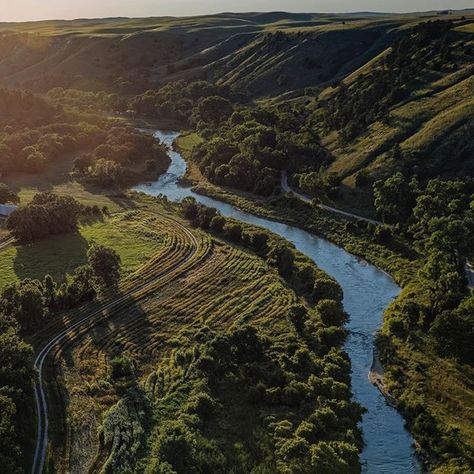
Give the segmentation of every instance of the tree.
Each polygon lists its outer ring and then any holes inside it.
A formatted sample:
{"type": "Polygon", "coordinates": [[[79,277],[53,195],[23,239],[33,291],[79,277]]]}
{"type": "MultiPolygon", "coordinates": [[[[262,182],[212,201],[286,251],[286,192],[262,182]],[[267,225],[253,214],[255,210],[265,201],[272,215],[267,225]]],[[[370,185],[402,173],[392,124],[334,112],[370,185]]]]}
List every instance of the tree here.
{"type": "Polygon", "coordinates": [[[220,233],[222,233],[226,220],[223,216],[219,215],[213,217],[210,224],[210,228],[215,232],[220,233]]]}
{"type": "Polygon", "coordinates": [[[342,300],[342,290],[339,284],[335,280],[325,277],[316,279],[314,284],[312,296],[317,301],[325,299],[331,299],[337,301],[342,300]]]}
{"type": "Polygon", "coordinates": [[[10,203],[17,204],[19,201],[18,195],[9,188],[6,184],[2,183],[0,183],[0,204],[10,203]]]}
{"type": "Polygon", "coordinates": [[[117,285],[120,277],[120,272],[121,260],[119,255],[112,249],[96,243],[92,243],[88,250],[87,254],[88,264],[91,268],[94,276],[98,281],[100,286],[113,287],[117,285]]]}
{"type": "Polygon", "coordinates": [[[406,223],[411,214],[416,202],[416,191],[414,188],[414,182],[409,182],[402,173],[398,172],[386,180],[379,180],[374,185],[375,207],[378,214],[384,222],[391,223],[406,223]]]}
{"type": "Polygon", "coordinates": [[[327,326],[342,326],[347,320],[347,315],[344,311],[342,304],[338,301],[332,300],[330,299],[320,300],[316,307],[323,323],[327,326]]]}
{"type": "Polygon", "coordinates": [[[306,308],[302,305],[294,305],[289,308],[288,317],[298,333],[302,333],[304,329],[305,323],[307,319],[307,312],[306,308]]]}
{"type": "Polygon", "coordinates": [[[38,326],[44,315],[42,286],[40,282],[36,280],[26,279],[15,285],[5,288],[1,296],[3,310],[15,318],[23,331],[28,333],[38,326]]]}
{"type": "Polygon", "coordinates": [[[53,279],[50,275],[46,275],[43,280],[43,295],[45,306],[50,309],[54,309],[53,308],[56,302],[56,284],[53,279]]]}
{"type": "Polygon", "coordinates": [[[257,253],[262,253],[262,254],[266,253],[267,250],[268,236],[265,232],[257,232],[253,234],[252,235],[251,239],[252,245],[257,253]]]}
{"type": "Polygon", "coordinates": [[[61,196],[51,193],[41,193],[34,196],[33,200],[27,205],[18,207],[8,218],[7,223],[7,227],[18,240],[26,242],[34,241],[49,235],[65,233],[75,231],[77,227],[78,218],[82,208],[78,201],[70,196],[61,196]]]}
{"type": "Polygon", "coordinates": [[[282,276],[286,277],[290,276],[293,271],[294,267],[294,254],[292,250],[288,247],[283,245],[279,245],[273,249],[268,256],[269,260],[275,264],[279,272],[282,276]]]}
{"type": "Polygon", "coordinates": [[[197,108],[198,114],[201,120],[215,124],[218,124],[231,116],[234,110],[232,103],[228,100],[224,98],[217,96],[210,96],[212,97],[207,97],[201,100],[200,101],[197,108]]]}
{"type": "Polygon", "coordinates": [[[449,254],[439,251],[435,251],[429,256],[423,268],[421,269],[420,274],[422,281],[428,290],[431,304],[430,313],[431,317],[442,312],[444,310],[453,308],[458,304],[461,299],[464,288],[464,279],[460,272],[460,268],[456,258],[449,254]]]}
{"type": "Polygon", "coordinates": [[[453,356],[458,357],[461,361],[472,365],[474,362],[474,346],[472,342],[474,339],[474,296],[471,296],[462,302],[459,307],[452,311],[444,311],[436,317],[430,328],[430,333],[434,338],[437,351],[443,356],[453,356]]]}
{"type": "Polygon", "coordinates": [[[231,224],[226,226],[226,234],[229,239],[234,242],[239,242],[242,236],[242,229],[240,225],[238,224],[231,224]]]}

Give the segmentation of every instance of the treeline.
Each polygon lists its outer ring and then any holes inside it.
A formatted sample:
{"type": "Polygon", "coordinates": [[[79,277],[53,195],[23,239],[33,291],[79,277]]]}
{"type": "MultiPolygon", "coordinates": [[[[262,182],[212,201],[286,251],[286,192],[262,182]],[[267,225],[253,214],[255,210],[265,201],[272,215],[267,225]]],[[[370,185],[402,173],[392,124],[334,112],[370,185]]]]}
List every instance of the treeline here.
{"type": "Polygon", "coordinates": [[[410,84],[419,76],[430,71],[455,70],[461,64],[466,64],[473,61],[472,51],[468,48],[464,49],[456,47],[455,34],[451,30],[452,22],[439,20],[420,23],[399,38],[390,50],[369,73],[359,75],[352,85],[347,86],[343,81],[338,85],[334,93],[323,104],[325,124],[329,130],[339,130],[341,139],[346,142],[355,138],[371,124],[376,121],[388,121],[390,107],[408,97],[411,93],[410,84]]]}
{"type": "Polygon", "coordinates": [[[127,99],[124,97],[115,93],[111,93],[104,91],[97,92],[74,89],[65,89],[61,87],[57,87],[48,91],[47,97],[53,104],[58,105],[66,109],[77,110],[88,113],[95,114],[99,111],[106,112],[111,112],[111,111],[123,113],[127,110],[127,99]]]}
{"type": "Polygon", "coordinates": [[[78,221],[80,214],[90,213],[101,214],[102,211],[95,206],[94,208],[87,208],[83,206],[71,196],[59,196],[53,193],[48,192],[38,194],[34,196],[31,202],[23,206],[18,207],[7,219],[7,227],[15,238],[19,241],[24,242],[31,242],[52,235],[73,232],[77,230],[78,221]]]}

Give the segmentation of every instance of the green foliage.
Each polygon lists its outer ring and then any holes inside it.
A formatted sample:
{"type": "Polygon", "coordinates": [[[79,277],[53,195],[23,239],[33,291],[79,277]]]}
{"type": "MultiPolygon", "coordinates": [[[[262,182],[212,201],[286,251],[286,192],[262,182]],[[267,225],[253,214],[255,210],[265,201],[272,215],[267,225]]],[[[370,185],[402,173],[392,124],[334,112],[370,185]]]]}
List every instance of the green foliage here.
{"type": "Polygon", "coordinates": [[[40,239],[46,236],[70,232],[77,230],[78,217],[82,209],[81,205],[72,196],[59,196],[52,193],[36,194],[31,203],[16,209],[9,217],[7,221],[7,226],[11,233],[19,240],[25,242],[29,242],[40,239]]]}
{"type": "Polygon", "coordinates": [[[193,159],[197,162],[202,173],[211,181],[217,184],[251,191],[261,195],[270,195],[275,191],[281,171],[286,168],[297,169],[305,167],[309,169],[319,169],[328,165],[331,160],[329,153],[320,145],[318,135],[308,126],[303,111],[297,107],[283,107],[267,109],[259,107],[239,109],[231,115],[229,119],[212,128],[208,128],[204,131],[198,128],[209,139],[196,146],[193,151],[193,159]]]}
{"type": "MultiPolygon", "coordinates": [[[[212,334],[198,349],[181,377],[178,372],[174,381],[169,381],[174,390],[159,401],[155,412],[159,418],[153,437],[152,456],[146,458],[145,472],[228,472],[230,468],[234,472],[291,472],[297,467],[303,472],[325,469],[330,454],[322,454],[325,444],[331,447],[332,462],[341,466],[341,472],[358,472],[359,439],[351,433],[358,432],[355,424],[360,417],[360,408],[350,401],[350,391],[347,386],[321,374],[323,369],[331,363],[334,373],[348,370],[346,360],[331,352],[327,356],[327,361],[319,358],[303,343],[305,330],[301,326],[302,336],[293,342],[299,349],[278,349],[271,340],[262,337],[254,327],[243,326],[221,334],[212,334]],[[329,390],[323,394],[319,381],[324,381],[329,390]],[[174,398],[190,400],[186,403],[173,403],[174,398]],[[346,389],[335,390],[337,384],[346,389]]],[[[295,306],[291,311],[297,320],[302,308],[295,306]]]]}
{"type": "Polygon", "coordinates": [[[101,474],[110,474],[118,472],[124,473],[133,471],[134,466],[138,458],[138,454],[145,435],[145,430],[144,426],[148,412],[148,401],[139,388],[132,388],[127,393],[125,398],[121,400],[104,413],[101,429],[101,434],[105,446],[109,448],[109,455],[101,470],[101,474]]]}
{"type": "Polygon", "coordinates": [[[347,315],[344,311],[341,303],[339,299],[335,300],[331,299],[323,299],[318,302],[316,309],[320,316],[323,323],[327,326],[342,326],[347,320],[347,315]]]}
{"type": "MultiPolygon", "coordinates": [[[[20,446],[24,446],[31,420],[34,415],[33,410],[32,385],[34,374],[32,367],[33,349],[18,336],[16,325],[12,319],[0,311],[0,460],[3,472],[14,474],[20,474],[25,466],[25,455],[20,446]]],[[[3,309],[3,302],[0,306],[3,309]]]]}
{"type": "Polygon", "coordinates": [[[374,194],[375,200],[374,202],[377,213],[385,222],[393,224],[398,222],[402,223],[406,223],[412,212],[416,202],[417,190],[417,186],[416,181],[409,182],[402,173],[399,172],[384,181],[377,181],[374,185],[374,194]]]}
{"type": "Polygon", "coordinates": [[[13,191],[6,185],[4,183],[0,183],[0,204],[10,203],[17,204],[19,201],[18,195],[13,191]]]}
{"type": "Polygon", "coordinates": [[[232,106],[227,99],[233,97],[228,87],[216,85],[205,81],[186,82],[181,80],[169,83],[157,90],[149,90],[131,99],[129,103],[130,109],[141,116],[150,117],[164,117],[174,119],[187,124],[193,116],[194,121],[218,123],[232,112],[232,106]]]}
{"type": "Polygon", "coordinates": [[[97,279],[100,286],[111,287],[117,286],[120,276],[120,270],[121,260],[118,254],[114,250],[93,242],[89,248],[87,254],[88,264],[92,271],[93,276],[97,279]]]}
{"type": "Polygon", "coordinates": [[[110,362],[111,373],[111,377],[115,379],[129,377],[133,377],[135,373],[135,363],[134,359],[127,354],[123,354],[113,358],[110,362]]]}
{"type": "Polygon", "coordinates": [[[447,310],[438,314],[431,325],[430,332],[435,341],[435,346],[437,351],[440,355],[449,357],[453,356],[470,365],[474,365],[474,348],[472,344],[474,337],[474,295],[462,301],[458,307],[451,311],[447,310]]]}

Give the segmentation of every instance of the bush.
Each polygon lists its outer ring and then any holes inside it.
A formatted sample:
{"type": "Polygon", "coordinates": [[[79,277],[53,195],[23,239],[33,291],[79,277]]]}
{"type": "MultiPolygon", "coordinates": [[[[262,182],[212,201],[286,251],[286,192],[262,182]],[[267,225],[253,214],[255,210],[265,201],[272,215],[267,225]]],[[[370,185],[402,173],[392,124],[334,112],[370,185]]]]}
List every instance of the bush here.
{"type": "Polygon", "coordinates": [[[319,301],[325,299],[329,299],[333,300],[338,301],[342,300],[343,295],[342,290],[338,283],[334,280],[327,278],[319,278],[315,281],[313,289],[312,296],[315,301],[319,301]]]}
{"type": "Polygon", "coordinates": [[[319,301],[316,308],[321,318],[323,323],[327,326],[342,326],[347,320],[347,314],[345,313],[341,302],[328,299],[319,301]]]}
{"type": "Polygon", "coordinates": [[[111,376],[113,379],[122,378],[133,377],[135,373],[135,362],[133,358],[126,354],[113,358],[110,362],[111,376]]]}

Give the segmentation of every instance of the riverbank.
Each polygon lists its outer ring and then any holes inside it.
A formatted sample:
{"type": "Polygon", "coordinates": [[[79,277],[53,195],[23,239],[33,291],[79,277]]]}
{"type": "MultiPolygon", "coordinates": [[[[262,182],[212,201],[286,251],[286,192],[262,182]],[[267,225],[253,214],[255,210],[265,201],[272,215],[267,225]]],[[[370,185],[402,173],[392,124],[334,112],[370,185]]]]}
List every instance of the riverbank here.
{"type": "MultiPolygon", "coordinates": [[[[455,453],[467,453],[474,448],[474,421],[468,407],[474,406],[474,392],[469,383],[473,369],[450,360],[439,357],[428,343],[426,336],[421,327],[412,329],[410,333],[398,334],[391,332],[390,322],[400,317],[400,309],[408,305],[415,307],[427,304],[425,295],[419,292],[418,272],[425,259],[416,253],[411,246],[397,238],[385,245],[375,242],[374,226],[354,223],[323,210],[316,210],[308,204],[287,196],[283,197],[259,198],[237,191],[218,187],[201,178],[193,188],[195,192],[229,203],[248,212],[273,220],[288,223],[330,240],[355,255],[373,264],[393,277],[404,289],[385,312],[379,345],[379,350],[385,369],[383,375],[378,371],[376,377],[371,377],[383,394],[389,395],[389,402],[395,400],[399,411],[406,417],[407,424],[420,442],[415,444],[426,466],[439,466],[442,474],[445,467],[459,466],[459,472],[466,473],[462,454],[457,462],[455,453]],[[453,429],[463,434],[453,446],[453,429]],[[449,453],[450,458],[443,460],[438,453],[449,453]]],[[[191,151],[183,150],[185,154],[191,151]]]]}
{"type": "MultiPolygon", "coordinates": [[[[352,387],[355,399],[368,409],[361,424],[364,433],[365,447],[361,457],[364,473],[395,472],[419,473],[420,469],[412,445],[413,441],[404,427],[404,421],[397,411],[388,405],[382,395],[369,381],[367,376],[373,361],[374,335],[382,323],[383,310],[398,294],[400,290],[388,276],[345,250],[318,236],[317,225],[324,226],[318,211],[314,220],[315,210],[296,199],[283,198],[286,207],[269,202],[256,204],[248,198],[244,199],[247,209],[241,210],[242,206],[227,203],[178,185],[179,181],[186,171],[186,162],[176,150],[170,150],[172,164],[166,174],[158,181],[134,189],[152,195],[163,194],[173,201],[193,196],[199,203],[216,208],[225,216],[265,228],[283,237],[315,262],[320,268],[339,282],[344,292],[344,307],[350,318],[347,328],[349,334],[344,348],[352,360],[352,387]],[[257,205],[267,218],[258,217],[250,210],[257,205]],[[309,232],[301,229],[303,220],[309,216],[309,232]],[[284,209],[288,211],[285,219],[281,219],[284,209]]],[[[178,134],[157,132],[157,137],[171,145],[178,134]]],[[[333,233],[344,230],[344,221],[329,219],[333,233]]],[[[241,196],[232,196],[229,190],[227,198],[243,200],[241,196]]],[[[356,247],[356,241],[351,244],[356,247]]],[[[364,243],[361,238],[360,245],[364,243]]]]}

